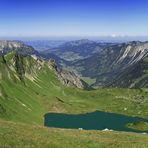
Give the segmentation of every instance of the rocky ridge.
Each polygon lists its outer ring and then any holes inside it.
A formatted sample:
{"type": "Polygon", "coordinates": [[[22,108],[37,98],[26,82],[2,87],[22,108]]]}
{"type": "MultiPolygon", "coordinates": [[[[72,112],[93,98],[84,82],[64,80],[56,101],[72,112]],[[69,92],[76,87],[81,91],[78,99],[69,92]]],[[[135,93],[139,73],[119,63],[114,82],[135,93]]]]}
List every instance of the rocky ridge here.
{"type": "Polygon", "coordinates": [[[45,65],[47,64],[50,69],[54,70],[54,71],[58,78],[63,84],[67,86],[80,88],[82,89],[86,88],[87,84],[85,83],[77,76],[72,72],[66,71],[59,68],[56,64],[55,60],[49,59],[51,60],[46,61],[43,59],[37,56],[36,51],[31,47],[24,44],[20,42],[12,41],[0,41],[0,45],[1,51],[5,51],[3,52],[1,52],[1,65],[2,63],[6,65],[8,72],[11,78],[12,74],[10,75],[9,71],[11,71],[11,70],[15,72],[15,74],[13,74],[13,78],[21,80],[24,84],[25,82],[25,78],[29,79],[33,82],[38,75],[39,71],[44,69],[45,65]]]}

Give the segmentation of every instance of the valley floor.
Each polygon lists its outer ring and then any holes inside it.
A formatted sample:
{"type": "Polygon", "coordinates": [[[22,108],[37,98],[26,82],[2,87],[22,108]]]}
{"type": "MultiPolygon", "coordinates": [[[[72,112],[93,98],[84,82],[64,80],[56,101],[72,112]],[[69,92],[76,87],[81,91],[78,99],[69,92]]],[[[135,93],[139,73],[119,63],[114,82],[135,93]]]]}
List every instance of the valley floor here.
{"type": "Polygon", "coordinates": [[[36,147],[34,148],[42,147],[47,148],[45,147],[52,148],[77,148],[75,147],[84,148],[82,147],[89,148],[96,148],[101,147],[106,148],[144,148],[148,147],[148,135],[144,134],[128,133],[124,132],[108,131],[92,131],[80,130],[64,129],[48,128],[41,126],[35,126],[26,124],[0,120],[0,146],[1,148],[8,147],[6,148],[13,147],[36,147]]]}

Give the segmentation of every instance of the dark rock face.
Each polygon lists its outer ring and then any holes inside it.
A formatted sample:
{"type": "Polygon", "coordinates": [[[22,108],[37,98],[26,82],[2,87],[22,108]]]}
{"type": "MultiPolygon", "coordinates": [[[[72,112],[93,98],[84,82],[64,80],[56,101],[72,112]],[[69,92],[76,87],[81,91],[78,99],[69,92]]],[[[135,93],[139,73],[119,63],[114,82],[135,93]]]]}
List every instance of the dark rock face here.
{"type": "Polygon", "coordinates": [[[142,59],[138,62],[132,66],[131,66],[126,69],[121,73],[117,76],[117,78],[112,81],[109,86],[116,87],[114,86],[124,87],[135,88],[144,87],[148,87],[148,56],[146,56],[146,57],[142,59]]]}

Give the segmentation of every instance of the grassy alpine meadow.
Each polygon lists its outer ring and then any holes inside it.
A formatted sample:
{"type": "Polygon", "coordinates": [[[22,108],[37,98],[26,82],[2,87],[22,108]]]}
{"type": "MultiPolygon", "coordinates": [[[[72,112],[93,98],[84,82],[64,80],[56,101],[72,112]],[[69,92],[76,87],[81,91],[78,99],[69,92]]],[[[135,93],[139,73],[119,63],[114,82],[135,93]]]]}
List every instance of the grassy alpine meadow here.
{"type": "Polygon", "coordinates": [[[71,88],[63,86],[59,81],[56,76],[54,72],[45,66],[36,77],[32,78],[34,80],[25,79],[25,84],[17,80],[15,83],[12,77],[7,74],[3,75],[7,78],[3,78],[1,82],[0,111],[1,112],[0,117],[7,120],[20,121],[28,123],[39,124],[43,125],[44,115],[45,113],[50,112],[67,113],[71,113],[75,114],[96,111],[96,110],[117,113],[133,116],[143,117],[144,118],[148,118],[147,110],[148,104],[148,95],[147,90],[139,89],[131,89],[109,88],[101,88],[97,90],[89,90],[91,91],[76,89],[78,88],[71,88]]]}
{"type": "Polygon", "coordinates": [[[102,148],[106,147],[115,148],[146,148],[148,147],[148,135],[142,134],[130,133],[122,132],[100,131],[96,131],[90,130],[92,131],[82,130],[61,129],[51,128],[47,128],[42,126],[36,125],[30,125],[21,123],[17,123],[13,122],[0,120],[0,144],[2,148],[5,147],[33,147],[40,148],[38,147],[57,148],[73,148],[77,147],[84,148],[96,148],[100,147],[102,148]]]}
{"type": "MultiPolygon", "coordinates": [[[[94,131],[63,129],[49,128],[43,127],[44,119],[44,115],[49,112],[63,113],[76,114],[97,111],[95,110],[116,113],[132,116],[142,117],[148,119],[148,115],[147,111],[148,105],[148,96],[147,89],[102,88],[95,90],[83,90],[75,88],[67,87],[61,84],[56,75],[54,71],[48,68],[47,63],[37,72],[24,77],[23,82],[19,80],[16,71],[10,66],[8,61],[7,65],[0,63],[0,107],[0,147],[64,147],[62,148],[69,147],[130,147],[139,148],[144,147],[148,147],[148,143],[147,142],[148,136],[143,134],[109,131],[94,131]]],[[[25,60],[27,66],[29,67],[27,63],[34,63],[34,61],[25,60]]],[[[139,129],[144,125],[139,124],[137,129],[139,129]]],[[[6,57],[11,59],[10,56],[6,57]]]]}
{"type": "Polygon", "coordinates": [[[127,127],[134,129],[137,129],[142,131],[146,130],[144,131],[148,131],[148,123],[146,122],[144,122],[140,121],[142,122],[138,121],[140,122],[128,123],[127,127]]]}

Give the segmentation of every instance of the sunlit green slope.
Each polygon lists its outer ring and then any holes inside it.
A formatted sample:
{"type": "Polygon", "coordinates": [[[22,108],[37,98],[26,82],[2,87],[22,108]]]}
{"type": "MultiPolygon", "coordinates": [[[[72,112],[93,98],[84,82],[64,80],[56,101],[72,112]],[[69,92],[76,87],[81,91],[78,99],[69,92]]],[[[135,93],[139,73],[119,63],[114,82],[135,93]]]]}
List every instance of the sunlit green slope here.
{"type": "Polygon", "coordinates": [[[17,147],[21,148],[24,147],[41,148],[39,147],[48,148],[73,148],[77,147],[82,148],[132,148],[147,148],[148,144],[147,139],[148,139],[148,135],[142,134],[130,133],[122,132],[118,132],[112,131],[114,132],[106,131],[96,131],[76,130],[66,129],[46,128],[38,125],[34,126],[20,123],[8,122],[0,120],[0,147],[6,147],[10,148],[17,147]]]}
{"type": "Polygon", "coordinates": [[[27,56],[26,57],[18,55],[14,52],[12,52],[1,58],[0,65],[0,86],[1,90],[0,95],[0,118],[7,120],[17,121],[22,122],[36,124],[43,124],[44,114],[48,112],[59,112],[72,113],[89,112],[97,110],[104,111],[119,113],[128,115],[148,118],[147,113],[148,102],[148,98],[147,89],[115,89],[101,89],[88,91],[75,88],[67,87],[61,84],[55,72],[54,68],[52,68],[52,63],[37,59],[35,57],[27,56]]]}

